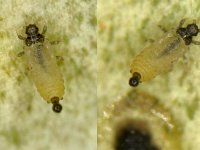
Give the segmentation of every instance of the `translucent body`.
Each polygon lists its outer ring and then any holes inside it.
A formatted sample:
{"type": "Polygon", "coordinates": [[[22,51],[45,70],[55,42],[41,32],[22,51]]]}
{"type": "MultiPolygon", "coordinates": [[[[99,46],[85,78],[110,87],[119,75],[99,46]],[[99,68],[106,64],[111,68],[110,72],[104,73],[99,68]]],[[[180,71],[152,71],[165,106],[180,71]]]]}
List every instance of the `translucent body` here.
{"type": "Polygon", "coordinates": [[[183,56],[184,52],[186,51],[187,47],[181,37],[174,31],[167,33],[160,39],[149,46],[143,49],[141,53],[135,57],[131,64],[131,71],[132,75],[135,72],[140,73],[141,77],[140,81],[146,81],[150,80],[159,74],[170,70],[174,61],[176,61],[179,57],[183,56]]]}
{"type": "Polygon", "coordinates": [[[58,67],[56,63],[55,57],[51,54],[51,50],[47,43],[36,43],[26,48],[25,53],[27,59],[31,77],[36,86],[38,91],[43,98],[48,102],[52,102],[51,99],[57,97],[60,98],[56,100],[58,100],[62,99],[64,94],[64,82],[62,76],[58,67]]]}

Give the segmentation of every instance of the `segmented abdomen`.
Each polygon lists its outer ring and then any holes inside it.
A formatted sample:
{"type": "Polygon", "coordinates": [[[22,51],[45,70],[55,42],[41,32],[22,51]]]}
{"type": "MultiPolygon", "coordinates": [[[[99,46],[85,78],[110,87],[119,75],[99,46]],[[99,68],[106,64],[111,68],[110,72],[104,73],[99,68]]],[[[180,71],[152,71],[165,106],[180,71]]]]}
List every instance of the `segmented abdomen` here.
{"type": "Polygon", "coordinates": [[[131,73],[138,72],[141,76],[141,81],[146,81],[151,79],[158,75],[158,74],[169,71],[171,69],[173,62],[183,55],[187,47],[185,45],[183,40],[174,32],[169,32],[162,38],[158,41],[155,42],[151,45],[147,47],[138,55],[134,58],[131,64],[131,73]]]}
{"type": "Polygon", "coordinates": [[[29,63],[30,75],[33,81],[36,86],[38,91],[43,98],[48,102],[51,102],[51,98],[56,97],[57,97],[60,99],[62,99],[64,94],[64,83],[63,78],[58,67],[54,56],[50,54],[51,49],[45,45],[45,46],[41,44],[35,44],[29,48],[26,53],[27,57],[29,63]]]}

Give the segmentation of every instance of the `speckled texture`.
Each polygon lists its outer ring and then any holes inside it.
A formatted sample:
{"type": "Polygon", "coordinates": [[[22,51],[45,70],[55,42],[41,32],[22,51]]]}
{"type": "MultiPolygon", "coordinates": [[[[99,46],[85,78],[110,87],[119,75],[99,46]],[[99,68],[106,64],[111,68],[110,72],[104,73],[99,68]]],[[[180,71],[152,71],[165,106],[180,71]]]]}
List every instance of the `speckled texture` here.
{"type": "MultiPolygon", "coordinates": [[[[110,104],[118,97],[128,92],[132,87],[128,86],[128,81],[131,76],[130,71],[130,64],[133,57],[137,54],[146,46],[150,44],[150,40],[155,40],[163,35],[163,31],[157,26],[159,25],[168,30],[170,30],[177,27],[180,20],[187,17],[189,18],[188,23],[193,19],[197,19],[197,23],[200,26],[199,18],[200,14],[200,2],[192,0],[179,1],[177,0],[171,1],[165,0],[161,1],[157,0],[139,0],[127,0],[117,1],[113,0],[107,1],[103,0],[99,0],[98,7],[98,69],[98,112],[100,117],[105,106],[110,104]]],[[[169,109],[174,117],[184,129],[182,138],[183,150],[198,150],[198,146],[200,143],[199,117],[200,111],[200,107],[199,103],[200,99],[200,89],[198,85],[200,84],[200,75],[199,70],[200,63],[199,59],[200,51],[200,47],[195,45],[191,45],[189,51],[176,63],[175,63],[171,72],[157,76],[156,78],[148,82],[144,82],[137,88],[145,91],[157,97],[164,106],[169,109]]],[[[195,38],[200,40],[200,37],[195,38]]]]}
{"type": "Polygon", "coordinates": [[[53,150],[57,149],[62,150],[70,149],[79,150],[96,150],[96,63],[96,0],[33,0],[11,0],[5,1],[1,0],[0,5],[0,80],[0,149],[12,150],[16,149],[25,150],[53,150]],[[51,42],[55,41],[59,41],[57,45],[52,45],[51,51],[56,55],[64,57],[64,62],[59,66],[64,77],[65,83],[65,94],[62,102],[63,110],[61,114],[56,114],[51,110],[52,105],[45,102],[40,96],[28,75],[28,72],[24,56],[17,58],[17,54],[23,50],[23,42],[17,38],[16,32],[27,24],[37,22],[38,18],[42,25],[46,24],[48,28],[46,34],[47,39],[51,42]]]}

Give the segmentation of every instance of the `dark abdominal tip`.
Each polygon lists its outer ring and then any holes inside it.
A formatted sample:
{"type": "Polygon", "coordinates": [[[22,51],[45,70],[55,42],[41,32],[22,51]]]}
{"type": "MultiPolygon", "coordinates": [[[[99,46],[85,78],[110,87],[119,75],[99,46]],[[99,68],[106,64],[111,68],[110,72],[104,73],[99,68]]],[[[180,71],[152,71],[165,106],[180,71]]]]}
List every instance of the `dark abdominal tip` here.
{"type": "Polygon", "coordinates": [[[59,113],[62,111],[62,105],[58,103],[53,103],[53,107],[52,108],[54,112],[59,113]]]}
{"type": "Polygon", "coordinates": [[[138,86],[139,83],[141,78],[141,74],[137,72],[134,72],[132,76],[129,81],[129,85],[134,87],[138,86]]]}
{"type": "Polygon", "coordinates": [[[139,82],[139,77],[135,76],[134,75],[131,79],[130,77],[129,84],[130,86],[134,86],[134,87],[138,86],[139,82]]]}

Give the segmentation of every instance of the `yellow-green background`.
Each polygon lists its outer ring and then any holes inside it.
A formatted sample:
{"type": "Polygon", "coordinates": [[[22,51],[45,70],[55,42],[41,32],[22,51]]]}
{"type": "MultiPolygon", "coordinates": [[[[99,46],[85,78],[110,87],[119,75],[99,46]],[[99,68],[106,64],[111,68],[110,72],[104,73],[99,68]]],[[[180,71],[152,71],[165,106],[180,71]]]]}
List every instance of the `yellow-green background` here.
{"type": "MultiPolygon", "coordinates": [[[[96,86],[98,94],[98,113],[100,114],[105,106],[111,103],[118,97],[127,93],[130,89],[128,82],[130,76],[129,69],[129,65],[132,58],[145,46],[149,44],[149,39],[157,39],[163,35],[163,31],[157,26],[160,25],[168,30],[176,27],[181,19],[186,17],[199,20],[200,2],[193,0],[161,0],[99,0],[98,3],[94,0],[33,0],[11,0],[1,1],[0,6],[0,117],[0,149],[16,149],[25,150],[29,149],[46,150],[57,149],[62,150],[66,149],[81,150],[83,149],[90,150],[96,149],[96,99],[96,86]],[[20,28],[30,22],[38,19],[42,17],[48,28],[46,36],[50,41],[61,41],[56,45],[52,45],[54,54],[63,56],[64,60],[64,64],[59,66],[64,76],[65,84],[65,93],[63,103],[63,112],[59,114],[52,113],[51,105],[46,103],[39,95],[34,85],[28,76],[25,58],[19,58],[15,56],[23,49],[23,42],[18,39],[16,32],[20,28]],[[98,8],[98,38],[96,38],[96,5],[98,8]],[[98,56],[96,52],[96,45],[98,42],[98,56]],[[96,75],[98,74],[98,82],[96,82],[96,75]]],[[[158,97],[162,104],[169,109],[176,119],[184,129],[182,141],[185,150],[198,150],[200,129],[200,118],[199,94],[200,88],[199,72],[200,66],[199,52],[200,47],[191,45],[189,50],[184,57],[177,62],[170,73],[164,74],[157,77],[151,81],[141,84],[138,88],[147,92],[154,96],[158,97]]]]}
{"type": "MultiPolygon", "coordinates": [[[[192,19],[196,19],[198,24],[200,24],[199,18],[200,14],[200,1],[190,0],[170,0],[123,0],[119,1],[113,0],[98,0],[98,54],[97,58],[98,64],[98,91],[98,114],[101,118],[105,106],[109,106],[115,99],[128,92],[132,87],[128,86],[128,81],[131,76],[130,71],[130,64],[133,57],[137,54],[146,46],[150,44],[150,40],[157,40],[163,35],[163,31],[158,27],[159,25],[168,30],[176,29],[181,19],[188,18],[188,22],[192,22],[192,19]]],[[[164,106],[169,109],[173,116],[183,129],[183,132],[181,136],[183,148],[185,150],[199,150],[200,140],[199,136],[200,134],[200,107],[199,103],[200,99],[200,51],[200,46],[196,45],[191,45],[185,56],[175,63],[171,72],[157,76],[156,78],[148,82],[141,83],[137,88],[157,97],[164,106]]]]}
{"type": "MultiPolygon", "coordinates": [[[[0,0],[0,149],[3,150],[63,150],[92,150],[96,149],[96,0],[8,0],[6,1],[0,0]],[[56,55],[62,56],[64,60],[63,64],[59,66],[64,77],[65,83],[65,91],[64,98],[62,102],[63,110],[60,114],[55,114],[51,109],[52,105],[47,103],[41,98],[34,85],[29,77],[25,58],[16,56],[23,48],[24,43],[16,37],[19,29],[21,35],[24,26],[30,23],[34,23],[39,19],[43,25],[46,24],[47,28],[46,36],[49,41],[59,41],[57,45],[52,45],[51,51],[56,55]]],[[[40,25],[40,31],[42,30],[40,25]]]]}

